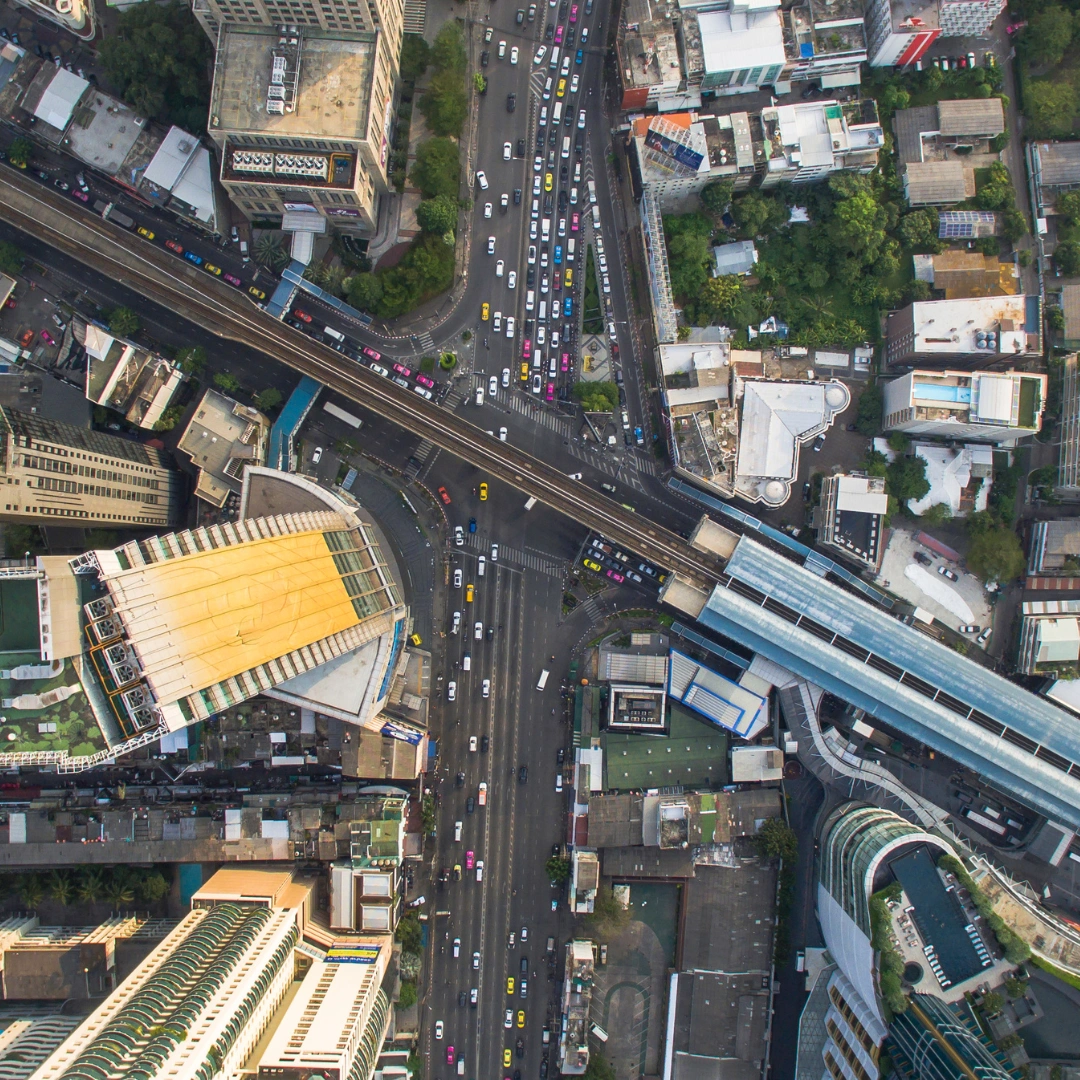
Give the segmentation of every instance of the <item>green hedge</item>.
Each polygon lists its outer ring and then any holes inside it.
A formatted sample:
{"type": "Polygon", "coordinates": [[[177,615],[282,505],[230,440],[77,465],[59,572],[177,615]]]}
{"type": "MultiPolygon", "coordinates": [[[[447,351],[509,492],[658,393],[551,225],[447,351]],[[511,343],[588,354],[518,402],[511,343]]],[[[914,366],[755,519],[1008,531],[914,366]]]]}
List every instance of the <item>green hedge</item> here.
{"type": "Polygon", "coordinates": [[[969,893],[976,908],[994,933],[1005,956],[1011,963],[1018,964],[1027,960],[1031,957],[1030,948],[993,910],[990,902],[976,884],[958,858],[944,853],[939,859],[937,864],[940,869],[953,873],[969,893]]]}

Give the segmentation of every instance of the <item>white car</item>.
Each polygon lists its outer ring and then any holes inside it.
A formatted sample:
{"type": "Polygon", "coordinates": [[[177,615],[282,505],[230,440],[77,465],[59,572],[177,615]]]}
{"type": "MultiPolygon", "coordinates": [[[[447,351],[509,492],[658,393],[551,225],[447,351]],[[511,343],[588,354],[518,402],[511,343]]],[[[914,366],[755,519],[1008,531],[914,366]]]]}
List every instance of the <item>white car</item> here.
{"type": "Polygon", "coordinates": [[[511,49],[510,60],[511,65],[517,65],[518,61],[519,53],[519,48],[515,46],[511,49]]]}
{"type": "Polygon", "coordinates": [[[452,702],[452,701],[456,700],[456,694],[457,686],[456,681],[450,681],[447,685],[447,700],[452,702]]]}
{"type": "Polygon", "coordinates": [[[542,63],[547,54],[547,48],[545,45],[541,45],[534,55],[533,61],[534,65],[538,65],[542,63]]]}
{"type": "Polygon", "coordinates": [[[498,381],[496,376],[490,376],[488,384],[488,392],[489,396],[494,397],[496,396],[497,392],[498,381]]]}
{"type": "Polygon", "coordinates": [[[317,446],[312,456],[312,464],[318,464],[320,461],[323,454],[323,448],[317,446]]]}
{"type": "Polygon", "coordinates": [[[561,238],[566,236],[566,221],[565,217],[559,219],[558,224],[558,236],[561,238]]]}
{"type": "Polygon", "coordinates": [[[485,219],[490,219],[492,215],[492,204],[489,202],[484,204],[484,215],[485,219]]]}
{"type": "Polygon", "coordinates": [[[479,169],[476,174],[476,178],[481,190],[488,190],[489,184],[484,171],[479,169]]]}
{"type": "Polygon", "coordinates": [[[456,635],[459,631],[461,623],[461,612],[456,610],[453,614],[451,633],[456,635]]]}
{"type": "Polygon", "coordinates": [[[453,579],[454,588],[459,589],[462,587],[463,576],[461,568],[455,568],[453,579]]]}
{"type": "Polygon", "coordinates": [[[499,437],[500,441],[507,441],[507,436],[508,432],[506,426],[501,426],[499,432],[499,437]]]}
{"type": "Polygon", "coordinates": [[[455,545],[459,547],[463,546],[464,542],[464,531],[462,526],[459,525],[454,528],[455,541],[455,545]]]}
{"type": "Polygon", "coordinates": [[[506,337],[509,339],[513,339],[515,334],[516,321],[514,316],[509,316],[506,321],[506,337]]]}
{"type": "Polygon", "coordinates": [[[477,737],[475,735],[469,737],[469,752],[477,752],[478,742],[477,737]]]}
{"type": "Polygon", "coordinates": [[[501,379],[502,386],[505,388],[509,387],[511,374],[510,369],[507,367],[502,370],[501,379]]]}
{"type": "Polygon", "coordinates": [[[502,313],[498,311],[494,313],[492,320],[493,326],[493,331],[497,333],[501,332],[502,318],[502,313]]]}
{"type": "Polygon", "coordinates": [[[507,42],[504,40],[500,40],[498,47],[498,57],[501,59],[505,57],[507,48],[507,42]]]}
{"type": "Polygon", "coordinates": [[[549,277],[546,273],[541,277],[540,288],[540,292],[546,295],[549,291],[549,277]]]}
{"type": "Polygon", "coordinates": [[[530,239],[535,241],[538,236],[538,222],[534,220],[530,222],[530,239]]]}
{"type": "Polygon", "coordinates": [[[442,1020],[438,1020],[435,1025],[435,1040],[442,1040],[444,1031],[444,1025],[442,1020]]]}
{"type": "Polygon", "coordinates": [[[540,173],[542,169],[543,165],[543,161],[541,155],[536,155],[534,158],[534,164],[533,168],[535,173],[540,173]]]}
{"type": "MultiPolygon", "coordinates": [[[[477,621],[474,625],[474,640],[483,640],[483,624],[481,621],[477,621]]],[[[470,740],[470,749],[475,749],[474,745],[475,737],[470,740]]]]}
{"type": "Polygon", "coordinates": [[[537,250],[535,245],[530,245],[528,252],[528,265],[535,265],[537,258],[537,250]]]}
{"type": "Polygon", "coordinates": [[[476,387],[475,404],[479,406],[483,405],[484,399],[483,387],[481,385],[476,387]]]}
{"type": "Polygon", "coordinates": [[[527,942],[528,938],[528,929],[526,925],[521,928],[520,939],[522,943],[527,942]]]}
{"type": "Polygon", "coordinates": [[[570,87],[570,93],[573,94],[577,93],[580,85],[580,77],[576,72],[572,77],[570,87]]]}
{"type": "MultiPolygon", "coordinates": [[[[495,274],[497,278],[501,278],[503,275],[505,267],[505,262],[501,259],[497,261],[495,274]]],[[[491,238],[489,246],[489,253],[494,251],[494,238],[491,238]]]]}
{"type": "Polygon", "coordinates": [[[480,555],[478,561],[477,569],[479,577],[483,577],[486,569],[486,556],[480,555]]]}
{"type": "Polygon", "coordinates": [[[580,110],[578,117],[577,126],[579,130],[584,130],[586,123],[586,115],[584,110],[580,110]]]}
{"type": "Polygon", "coordinates": [[[532,392],[538,395],[541,391],[541,375],[536,373],[533,377],[532,388],[532,392]]]}
{"type": "Polygon", "coordinates": [[[460,955],[460,950],[461,942],[460,937],[455,937],[453,944],[453,954],[454,958],[458,958],[460,955]]]}
{"type": "Polygon", "coordinates": [[[508,141],[504,143],[503,150],[503,161],[510,161],[512,156],[512,144],[508,141]]]}
{"type": "Polygon", "coordinates": [[[508,275],[507,284],[509,289],[516,289],[516,284],[517,276],[516,271],[511,270],[508,275]]]}
{"type": "Polygon", "coordinates": [[[492,562],[497,562],[498,558],[499,547],[497,543],[493,543],[491,546],[491,553],[490,557],[492,562]]]}
{"type": "Polygon", "coordinates": [[[479,951],[475,951],[472,956],[472,966],[474,970],[479,970],[480,962],[481,955],[479,951]]]}
{"type": "Polygon", "coordinates": [[[542,93],[542,97],[544,101],[550,100],[552,89],[553,81],[552,77],[547,77],[544,88],[542,93]]]}
{"type": "Polygon", "coordinates": [[[475,867],[476,875],[476,881],[479,882],[483,881],[484,860],[478,860],[475,867]]]}
{"type": "Polygon", "coordinates": [[[482,683],[482,697],[487,700],[490,696],[490,679],[484,679],[482,683]]]}
{"type": "Polygon", "coordinates": [[[489,236],[487,246],[487,252],[489,255],[493,255],[495,251],[496,239],[494,235],[489,236]]]}
{"type": "Polygon", "coordinates": [[[565,77],[569,75],[569,71],[571,60],[571,58],[568,52],[564,58],[560,72],[561,76],[565,77]]]}
{"type": "Polygon", "coordinates": [[[540,263],[541,268],[546,268],[549,264],[549,256],[546,248],[541,252],[540,263]]]}
{"type": "Polygon", "coordinates": [[[512,1028],[513,1024],[513,1010],[508,1007],[505,1011],[504,1027],[508,1029],[512,1028]]]}

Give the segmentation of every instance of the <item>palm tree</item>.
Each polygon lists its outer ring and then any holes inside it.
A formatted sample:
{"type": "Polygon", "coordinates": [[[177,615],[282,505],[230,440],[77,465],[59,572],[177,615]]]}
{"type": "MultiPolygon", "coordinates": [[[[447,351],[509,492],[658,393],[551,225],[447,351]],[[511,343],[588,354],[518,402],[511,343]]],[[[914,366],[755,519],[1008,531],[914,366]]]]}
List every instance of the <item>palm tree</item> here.
{"type": "Polygon", "coordinates": [[[275,268],[278,264],[278,260],[284,253],[280,239],[271,232],[264,232],[255,243],[254,252],[256,260],[265,266],[275,268]]]}
{"type": "Polygon", "coordinates": [[[35,872],[22,877],[19,886],[19,895],[21,904],[28,910],[35,910],[40,904],[44,896],[44,889],[40,878],[35,872]]]}
{"type": "Polygon", "coordinates": [[[49,874],[46,884],[48,894],[52,899],[63,906],[68,906],[74,894],[74,887],[70,876],[66,871],[55,870],[49,874]]]}
{"type": "Polygon", "coordinates": [[[81,903],[93,903],[99,901],[103,892],[104,882],[100,871],[93,868],[84,868],[80,874],[77,889],[77,896],[81,903]]]}
{"type": "Polygon", "coordinates": [[[104,889],[104,894],[111,904],[118,907],[127,904],[131,904],[134,900],[135,892],[133,876],[129,869],[123,866],[114,867],[109,880],[104,889]]]}

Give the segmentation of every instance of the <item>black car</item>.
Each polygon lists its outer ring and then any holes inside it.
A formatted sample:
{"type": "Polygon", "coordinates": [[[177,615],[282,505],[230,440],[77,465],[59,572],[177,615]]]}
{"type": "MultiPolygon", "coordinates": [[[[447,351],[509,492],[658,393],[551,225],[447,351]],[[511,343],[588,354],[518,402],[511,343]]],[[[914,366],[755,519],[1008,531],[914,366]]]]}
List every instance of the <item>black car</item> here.
{"type": "Polygon", "coordinates": [[[467,1000],[467,995],[465,991],[460,991],[458,995],[458,1007],[465,1007],[467,1000]]]}
{"type": "Polygon", "coordinates": [[[516,1042],[516,1056],[519,1058],[524,1058],[525,1050],[524,1040],[519,1037],[516,1042]]]}
{"type": "Polygon", "coordinates": [[[517,140],[517,155],[519,158],[525,156],[526,144],[524,137],[517,140]]]}
{"type": "Polygon", "coordinates": [[[482,735],[481,740],[480,746],[481,752],[486,753],[489,749],[489,736],[485,734],[486,735],[482,735]]]}
{"type": "Polygon", "coordinates": [[[552,858],[559,858],[561,854],[560,845],[555,843],[552,847],[552,858]]]}
{"type": "Polygon", "coordinates": [[[553,127],[549,133],[549,147],[553,149],[555,148],[557,141],[557,132],[553,127]]]}
{"type": "Polygon", "coordinates": [[[559,211],[564,213],[568,206],[568,196],[565,190],[560,190],[558,200],[559,211]]]}
{"type": "Polygon", "coordinates": [[[520,973],[525,976],[527,976],[529,967],[528,957],[522,956],[520,960],[520,973]]]}
{"type": "Polygon", "coordinates": [[[519,769],[518,776],[519,783],[527,783],[528,777],[528,770],[526,765],[522,764],[519,769]]]}
{"type": "Polygon", "coordinates": [[[543,151],[545,144],[545,138],[543,129],[540,129],[537,134],[536,147],[537,151],[543,151]]]}
{"type": "Polygon", "coordinates": [[[545,215],[550,215],[553,207],[553,202],[551,194],[549,193],[544,196],[544,211],[545,215]]]}
{"type": "Polygon", "coordinates": [[[562,183],[566,183],[568,178],[568,167],[565,163],[560,166],[560,179],[562,183]]]}
{"type": "Polygon", "coordinates": [[[548,1072],[548,1061],[546,1057],[541,1062],[539,1075],[541,1080],[546,1080],[548,1072]]]}
{"type": "Polygon", "coordinates": [[[494,634],[494,628],[491,624],[486,628],[485,635],[485,639],[489,642],[493,640],[494,634]]]}
{"type": "Polygon", "coordinates": [[[466,810],[467,814],[472,814],[475,809],[475,800],[473,796],[468,796],[466,804],[466,810]]]}
{"type": "Polygon", "coordinates": [[[561,0],[557,22],[564,22],[566,19],[568,11],[568,5],[567,0],[561,0]]]}
{"type": "Polygon", "coordinates": [[[455,779],[455,783],[458,788],[463,787],[465,782],[465,776],[464,772],[458,772],[455,779]]]}
{"type": "Polygon", "coordinates": [[[809,502],[811,498],[811,493],[812,487],[811,483],[808,481],[803,484],[802,495],[804,502],[809,502]]]}
{"type": "Polygon", "coordinates": [[[507,111],[511,113],[515,111],[516,107],[516,94],[512,93],[508,93],[506,101],[506,105],[507,111]]]}
{"type": "Polygon", "coordinates": [[[522,196],[522,189],[518,188],[514,188],[514,205],[520,205],[522,196]]]}
{"type": "Polygon", "coordinates": [[[565,748],[560,747],[557,752],[557,764],[562,765],[565,760],[565,748]]]}
{"type": "Polygon", "coordinates": [[[489,50],[483,50],[481,54],[481,63],[484,67],[488,66],[489,58],[489,50]]]}
{"type": "Polygon", "coordinates": [[[923,552],[915,552],[914,557],[917,562],[928,567],[933,565],[933,560],[923,552]]]}
{"type": "Polygon", "coordinates": [[[529,266],[527,270],[527,287],[532,287],[535,283],[535,278],[536,272],[534,266],[529,266]]]}
{"type": "Polygon", "coordinates": [[[546,28],[545,35],[545,39],[548,41],[552,41],[554,32],[554,24],[549,22],[546,28]]]}
{"type": "Polygon", "coordinates": [[[564,40],[568,47],[572,45],[574,41],[576,33],[576,27],[570,25],[567,29],[564,40]]]}

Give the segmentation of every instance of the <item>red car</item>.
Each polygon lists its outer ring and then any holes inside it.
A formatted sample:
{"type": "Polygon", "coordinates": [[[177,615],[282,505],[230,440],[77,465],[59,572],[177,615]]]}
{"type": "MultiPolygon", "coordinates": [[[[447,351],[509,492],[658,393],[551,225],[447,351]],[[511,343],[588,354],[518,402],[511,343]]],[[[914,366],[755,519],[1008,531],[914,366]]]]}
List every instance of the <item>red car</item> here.
{"type": "Polygon", "coordinates": [[[381,360],[381,354],[370,347],[364,345],[362,352],[364,356],[373,361],[377,361],[381,360]]]}
{"type": "Polygon", "coordinates": [[[578,5],[574,4],[571,8],[569,18],[569,23],[572,24],[576,23],[578,15],[578,5]]]}
{"type": "Polygon", "coordinates": [[[304,322],[309,324],[312,323],[312,317],[301,309],[296,309],[294,308],[292,313],[294,317],[299,319],[304,322]]]}
{"type": "Polygon", "coordinates": [[[569,368],[569,356],[567,352],[563,352],[561,356],[561,361],[560,366],[563,373],[567,372],[569,368]]]}
{"type": "Polygon", "coordinates": [[[580,222],[580,214],[576,212],[572,214],[571,223],[571,231],[575,232],[579,230],[580,222]]]}
{"type": "Polygon", "coordinates": [[[224,280],[235,287],[242,287],[242,281],[237,277],[229,273],[224,273],[223,276],[224,280]]]}
{"type": "Polygon", "coordinates": [[[402,364],[396,362],[392,365],[395,372],[407,378],[412,374],[411,370],[402,364]]]}
{"type": "Polygon", "coordinates": [[[622,574],[612,569],[606,570],[606,575],[615,582],[621,583],[625,580],[622,574]]]}
{"type": "Polygon", "coordinates": [[[548,382],[546,389],[546,401],[549,403],[553,402],[554,396],[554,382],[548,382]]]}
{"type": "Polygon", "coordinates": [[[50,345],[55,345],[55,341],[46,329],[40,332],[40,337],[47,343],[50,345]]]}
{"type": "Polygon", "coordinates": [[[418,374],[416,377],[416,381],[421,385],[430,389],[434,388],[436,384],[435,381],[425,374],[418,374]]]}
{"type": "Polygon", "coordinates": [[[466,855],[466,869],[474,869],[475,861],[474,852],[471,850],[467,850],[466,855]]]}
{"type": "Polygon", "coordinates": [[[451,499],[444,486],[440,486],[437,490],[440,497],[445,505],[451,505],[451,499]]]}
{"type": "Polygon", "coordinates": [[[525,338],[523,341],[523,357],[526,361],[530,358],[531,352],[531,339],[525,338]]]}
{"type": "Polygon", "coordinates": [[[170,250],[179,255],[184,255],[184,249],[180,244],[173,240],[170,239],[165,241],[165,247],[170,250]]]}
{"type": "Polygon", "coordinates": [[[73,189],[70,193],[73,197],[84,203],[89,203],[89,194],[86,192],[79,189],[73,189]]]}
{"type": "Polygon", "coordinates": [[[555,30],[554,41],[554,45],[561,45],[563,40],[564,30],[563,26],[559,25],[555,30]]]}
{"type": "Polygon", "coordinates": [[[451,1044],[447,1048],[447,1064],[453,1065],[455,1063],[454,1048],[451,1044]]]}

